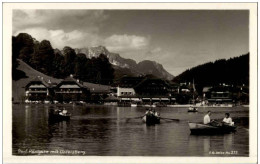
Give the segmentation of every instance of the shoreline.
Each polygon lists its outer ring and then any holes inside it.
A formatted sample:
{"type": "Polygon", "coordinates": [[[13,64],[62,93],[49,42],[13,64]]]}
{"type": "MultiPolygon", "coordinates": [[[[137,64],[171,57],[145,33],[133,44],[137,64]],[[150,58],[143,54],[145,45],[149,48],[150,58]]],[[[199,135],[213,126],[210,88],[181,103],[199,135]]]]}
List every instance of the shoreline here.
{"type": "MultiPolygon", "coordinates": [[[[38,105],[48,105],[65,106],[112,106],[123,107],[116,104],[112,104],[114,103],[108,104],[93,104],[89,103],[75,104],[59,104],[61,103],[55,104],[50,103],[48,104],[40,103],[36,104],[32,103],[26,103],[14,102],[16,103],[12,103],[12,105],[33,105],[31,106],[38,105]]],[[[231,105],[205,105],[203,106],[199,105],[195,105],[196,107],[203,108],[226,108],[241,107],[248,108],[251,106],[249,105],[239,105],[235,106],[231,105]]],[[[193,105],[191,104],[176,104],[174,105],[170,105],[164,106],[162,107],[175,108],[188,108],[193,105]]],[[[151,106],[142,105],[137,107],[145,107],[162,108],[159,106],[155,106],[157,107],[151,106]]],[[[127,107],[136,108],[136,106],[134,107],[128,106],[124,106],[127,107]]]]}

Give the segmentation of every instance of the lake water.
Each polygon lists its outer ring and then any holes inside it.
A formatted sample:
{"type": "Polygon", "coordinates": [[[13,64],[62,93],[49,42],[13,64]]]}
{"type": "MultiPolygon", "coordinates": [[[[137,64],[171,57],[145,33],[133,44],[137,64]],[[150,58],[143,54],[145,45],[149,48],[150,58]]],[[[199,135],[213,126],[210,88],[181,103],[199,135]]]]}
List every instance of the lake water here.
{"type": "Polygon", "coordinates": [[[48,111],[52,108],[60,107],[58,105],[13,105],[13,123],[12,128],[13,155],[67,155],[110,156],[249,156],[249,109],[244,107],[224,108],[199,108],[199,113],[188,113],[186,108],[174,108],[164,107],[155,109],[160,112],[161,117],[179,119],[179,122],[173,121],[165,121],[161,119],[161,123],[154,126],[148,126],[142,122],[141,118],[129,119],[143,115],[146,109],[141,107],[130,107],[100,106],[96,105],[90,106],[78,106],[68,105],[60,106],[65,108],[72,113],[71,121],[66,121],[53,123],[48,121],[48,111]],[[187,121],[196,122],[202,122],[204,116],[208,110],[212,111],[211,119],[222,119],[225,112],[229,112],[238,127],[235,133],[219,135],[190,135],[190,131],[188,126],[187,121]]]}

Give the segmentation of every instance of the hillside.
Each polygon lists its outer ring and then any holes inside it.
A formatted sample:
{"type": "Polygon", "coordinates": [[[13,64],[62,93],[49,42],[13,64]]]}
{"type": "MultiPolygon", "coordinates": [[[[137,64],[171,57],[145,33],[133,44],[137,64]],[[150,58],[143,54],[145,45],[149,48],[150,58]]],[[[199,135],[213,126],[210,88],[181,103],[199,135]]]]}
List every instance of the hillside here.
{"type": "Polygon", "coordinates": [[[192,82],[194,78],[194,80],[196,85],[196,90],[201,91],[204,86],[212,86],[220,84],[218,83],[223,83],[231,85],[243,85],[241,84],[249,85],[249,52],[248,54],[242,55],[238,57],[231,58],[227,60],[225,59],[216,60],[215,62],[211,62],[200,65],[187,70],[182,73],[174,78],[173,81],[178,83],[183,82],[192,82]]]}
{"type": "MultiPolygon", "coordinates": [[[[38,76],[43,77],[43,78],[45,81],[49,81],[49,80],[54,83],[58,83],[63,79],[57,79],[46,75],[40,72],[35,70],[27,64],[24,62],[18,59],[18,67],[17,69],[21,72],[22,72],[27,76],[14,81],[13,79],[12,84],[12,95],[14,102],[21,101],[23,101],[25,94],[25,86],[32,80],[36,77],[38,76]]],[[[96,91],[96,92],[100,91],[104,91],[106,92],[110,90],[110,86],[106,85],[94,84],[95,83],[84,82],[84,85],[88,87],[89,88],[91,92],[96,91]]]]}
{"type": "Polygon", "coordinates": [[[39,76],[43,77],[46,81],[51,80],[51,82],[55,82],[57,83],[61,81],[61,79],[59,79],[53,78],[35,70],[24,62],[18,59],[18,67],[17,69],[24,72],[25,73],[27,77],[23,78],[20,79],[15,81],[14,79],[12,82],[12,96],[14,101],[21,101],[25,95],[25,88],[24,88],[28,83],[31,80],[38,76],[39,76]]]}

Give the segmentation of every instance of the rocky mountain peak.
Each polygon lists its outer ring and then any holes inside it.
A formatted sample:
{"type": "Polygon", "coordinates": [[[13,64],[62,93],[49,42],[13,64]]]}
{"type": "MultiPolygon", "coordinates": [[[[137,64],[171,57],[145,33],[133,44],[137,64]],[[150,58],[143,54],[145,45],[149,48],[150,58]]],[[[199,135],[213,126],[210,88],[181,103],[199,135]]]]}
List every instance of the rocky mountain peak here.
{"type": "Polygon", "coordinates": [[[130,59],[126,59],[120,56],[119,54],[115,53],[109,52],[106,47],[102,46],[98,46],[96,47],[91,47],[87,48],[75,49],[75,51],[78,55],[78,53],[82,53],[86,55],[87,58],[97,57],[101,54],[103,54],[107,56],[109,60],[109,61],[112,65],[116,66],[117,70],[119,68],[125,68],[129,69],[134,72],[138,72],[139,74],[136,75],[147,74],[152,74],[159,78],[167,79],[168,80],[172,80],[174,76],[169,73],[164,69],[162,65],[154,61],[146,60],[142,61],[137,64],[138,63],[134,60],[130,59]]]}

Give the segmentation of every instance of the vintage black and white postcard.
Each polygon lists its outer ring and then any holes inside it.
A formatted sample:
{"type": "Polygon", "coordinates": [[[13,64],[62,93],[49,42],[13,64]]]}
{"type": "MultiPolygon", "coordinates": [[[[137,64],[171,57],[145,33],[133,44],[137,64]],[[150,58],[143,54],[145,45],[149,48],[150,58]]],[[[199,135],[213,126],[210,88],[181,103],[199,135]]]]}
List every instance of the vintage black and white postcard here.
{"type": "Polygon", "coordinates": [[[4,89],[3,129],[4,145],[4,163],[84,163],[215,163],[257,163],[257,18],[257,3],[83,3],[4,3],[3,7],[4,89]]]}

